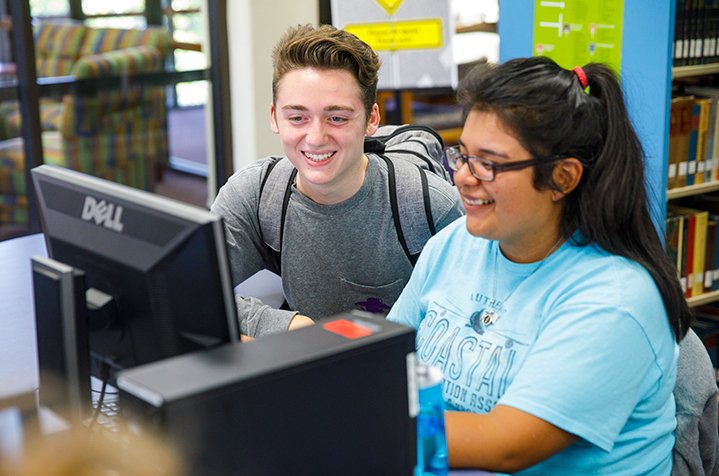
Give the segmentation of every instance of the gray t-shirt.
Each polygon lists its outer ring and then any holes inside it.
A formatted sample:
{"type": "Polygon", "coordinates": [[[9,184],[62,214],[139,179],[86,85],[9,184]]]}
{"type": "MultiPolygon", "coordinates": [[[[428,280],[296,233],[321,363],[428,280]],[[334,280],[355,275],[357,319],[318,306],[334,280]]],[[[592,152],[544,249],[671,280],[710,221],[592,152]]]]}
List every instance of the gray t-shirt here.
{"type": "MultiPolygon", "coordinates": [[[[400,244],[395,230],[389,196],[386,164],[373,155],[368,153],[369,161],[365,180],[359,191],[350,199],[335,205],[321,205],[308,198],[293,187],[287,210],[282,248],[281,274],[284,294],[291,311],[275,309],[252,297],[237,297],[239,319],[242,333],[253,337],[286,330],[292,317],[298,312],[317,320],[351,309],[361,309],[373,312],[387,312],[409,279],[412,267],[400,244]]],[[[262,241],[258,216],[260,186],[269,162],[265,158],[235,173],[221,189],[210,210],[224,218],[233,280],[236,285],[264,268],[279,273],[273,262],[272,250],[262,241]]],[[[427,176],[433,215],[437,232],[463,214],[463,209],[455,188],[443,179],[429,172],[427,176]]],[[[402,200],[402,193],[398,190],[398,198],[402,200]]]]}

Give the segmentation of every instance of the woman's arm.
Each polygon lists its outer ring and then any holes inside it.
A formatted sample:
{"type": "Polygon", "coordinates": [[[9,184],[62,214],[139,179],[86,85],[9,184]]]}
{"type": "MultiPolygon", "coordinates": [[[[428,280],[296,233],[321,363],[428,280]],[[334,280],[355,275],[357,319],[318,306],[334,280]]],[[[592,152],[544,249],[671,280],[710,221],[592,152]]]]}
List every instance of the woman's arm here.
{"type": "Polygon", "coordinates": [[[574,443],[577,437],[539,418],[515,408],[504,405],[497,405],[488,414],[479,414],[464,412],[449,411],[445,413],[445,421],[447,438],[449,461],[451,467],[470,467],[503,472],[513,472],[524,469],[548,458],[574,443]]]}

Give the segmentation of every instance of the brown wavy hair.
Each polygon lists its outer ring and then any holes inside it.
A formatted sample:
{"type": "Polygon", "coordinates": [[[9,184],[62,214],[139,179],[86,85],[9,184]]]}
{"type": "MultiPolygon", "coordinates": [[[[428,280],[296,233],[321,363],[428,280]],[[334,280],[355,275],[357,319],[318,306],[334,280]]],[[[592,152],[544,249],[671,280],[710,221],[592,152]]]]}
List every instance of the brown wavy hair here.
{"type": "Polygon", "coordinates": [[[326,70],[341,69],[349,72],[357,79],[367,116],[376,102],[378,74],[381,63],[380,59],[370,46],[354,35],[330,25],[315,27],[311,25],[299,25],[289,29],[275,46],[273,52],[273,78],[272,83],[273,103],[276,99],[277,90],[280,80],[290,71],[302,68],[313,68],[326,70]]]}

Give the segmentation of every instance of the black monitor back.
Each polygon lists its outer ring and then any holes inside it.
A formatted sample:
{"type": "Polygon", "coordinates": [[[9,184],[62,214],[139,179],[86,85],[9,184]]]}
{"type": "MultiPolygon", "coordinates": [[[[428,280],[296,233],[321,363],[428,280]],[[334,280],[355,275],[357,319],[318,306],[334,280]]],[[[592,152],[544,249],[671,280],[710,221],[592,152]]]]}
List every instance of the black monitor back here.
{"type": "Polygon", "coordinates": [[[122,413],[143,428],[158,430],[172,440],[187,459],[190,474],[300,475],[304,474],[371,475],[381,474],[411,475],[416,461],[416,429],[410,403],[417,393],[408,380],[408,366],[413,373],[414,330],[366,314],[348,313],[313,326],[288,333],[264,337],[254,342],[228,345],[217,349],[177,357],[121,372],[118,378],[122,413]]]}
{"type": "Polygon", "coordinates": [[[85,277],[89,342],[92,359],[91,372],[104,381],[109,375],[112,382],[115,371],[187,352],[221,345],[239,339],[239,329],[221,218],[206,210],[140,190],[63,168],[44,165],[32,169],[49,257],[83,271],[85,277]]]}

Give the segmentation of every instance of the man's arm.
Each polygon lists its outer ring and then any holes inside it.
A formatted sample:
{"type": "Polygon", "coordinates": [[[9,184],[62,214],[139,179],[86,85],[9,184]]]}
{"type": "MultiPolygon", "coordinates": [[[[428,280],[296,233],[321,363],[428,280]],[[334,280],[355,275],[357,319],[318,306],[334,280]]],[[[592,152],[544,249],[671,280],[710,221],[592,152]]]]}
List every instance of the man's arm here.
{"type": "MultiPolygon", "coordinates": [[[[259,192],[261,181],[267,168],[267,161],[259,161],[234,174],[221,189],[211,208],[212,212],[222,216],[225,226],[225,235],[234,285],[246,280],[262,269],[275,271],[271,252],[262,239],[258,220],[259,192]]],[[[276,309],[251,296],[236,296],[236,300],[241,333],[247,336],[256,337],[266,334],[288,331],[296,312],[276,309]]],[[[299,318],[298,323],[307,321],[299,318]]]]}

